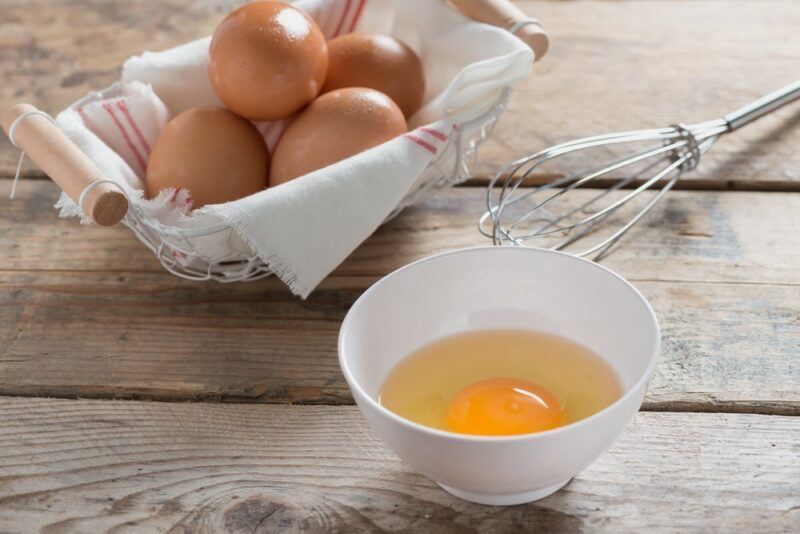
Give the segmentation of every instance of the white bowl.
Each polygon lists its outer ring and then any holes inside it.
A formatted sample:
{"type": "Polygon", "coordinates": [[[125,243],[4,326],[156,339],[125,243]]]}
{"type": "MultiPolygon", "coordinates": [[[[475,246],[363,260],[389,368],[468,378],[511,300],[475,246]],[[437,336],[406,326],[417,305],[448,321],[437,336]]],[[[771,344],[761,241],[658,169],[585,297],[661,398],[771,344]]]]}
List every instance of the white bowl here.
{"type": "Polygon", "coordinates": [[[658,358],[661,339],[656,316],[640,292],[616,274],[600,265],[563,253],[540,249],[509,247],[481,247],[446,252],[408,265],[382,278],[357,300],[342,323],[339,340],[339,362],[356,402],[374,431],[408,464],[456,496],[481,504],[508,505],[534,501],[557,491],[608,448],[638,411],[658,358]],[[417,348],[436,339],[459,332],[494,328],[514,328],[539,330],[567,337],[592,349],[612,366],[623,383],[624,395],[612,405],[590,417],[564,427],[539,433],[500,437],[469,436],[428,428],[397,415],[377,403],[381,385],[394,365],[417,348]]]}

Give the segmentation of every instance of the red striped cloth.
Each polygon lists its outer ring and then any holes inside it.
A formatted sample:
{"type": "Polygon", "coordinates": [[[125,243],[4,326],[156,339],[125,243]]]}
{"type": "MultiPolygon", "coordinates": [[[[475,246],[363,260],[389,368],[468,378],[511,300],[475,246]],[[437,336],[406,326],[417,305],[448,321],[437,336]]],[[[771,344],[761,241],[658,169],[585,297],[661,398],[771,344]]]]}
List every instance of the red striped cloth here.
{"type": "Polygon", "coordinates": [[[123,159],[140,179],[144,179],[151,146],[170,117],[168,110],[150,87],[140,83],[133,83],[120,87],[120,95],[79,105],[76,109],[85,126],[90,130],[123,159]]]}

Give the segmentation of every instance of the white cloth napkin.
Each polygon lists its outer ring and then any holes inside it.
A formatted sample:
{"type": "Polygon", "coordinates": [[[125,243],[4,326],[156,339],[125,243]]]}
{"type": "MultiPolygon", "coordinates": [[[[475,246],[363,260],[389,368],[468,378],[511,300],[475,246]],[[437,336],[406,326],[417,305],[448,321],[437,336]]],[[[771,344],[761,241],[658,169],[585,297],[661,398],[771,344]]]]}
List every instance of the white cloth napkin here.
{"type": "MultiPolygon", "coordinates": [[[[204,105],[220,105],[206,74],[209,36],[163,52],[146,52],[125,62],[120,83],[76,102],[56,118],[62,128],[110,178],[123,186],[142,213],[165,224],[191,229],[223,221],[232,226],[250,248],[297,294],[303,298],[383,222],[410,189],[417,184],[429,164],[441,154],[457,122],[496,101],[501,90],[528,74],[534,58],[529,48],[505,30],[473,22],[439,0],[301,0],[295,3],[314,17],[328,38],[352,31],[387,33],[404,41],[422,57],[427,81],[426,104],[409,122],[414,130],[382,145],[288,183],[233,202],[190,211],[185,191],[165,191],[155,199],[144,199],[141,190],[150,148],[168,119],[189,108],[204,105]]],[[[220,260],[243,247],[228,239],[195,240],[204,261],[220,260]]],[[[272,149],[288,121],[270,123],[255,123],[272,149]]],[[[78,208],[64,195],[57,205],[63,216],[80,214],[78,208]]]]}

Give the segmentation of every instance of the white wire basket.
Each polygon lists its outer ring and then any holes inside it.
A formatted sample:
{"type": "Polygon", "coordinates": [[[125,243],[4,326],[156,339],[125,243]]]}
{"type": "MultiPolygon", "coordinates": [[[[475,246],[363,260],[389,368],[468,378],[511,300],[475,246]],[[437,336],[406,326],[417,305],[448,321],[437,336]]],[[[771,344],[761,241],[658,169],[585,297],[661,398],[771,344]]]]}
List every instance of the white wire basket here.
{"type": "MultiPolygon", "coordinates": [[[[148,152],[148,145],[132,118],[128,118],[134,133],[128,135],[115,117],[109,112],[121,134],[116,140],[83,113],[85,108],[104,100],[137,93],[132,86],[138,83],[149,96],[145,107],[118,104],[124,114],[128,107],[150,118],[150,129],[171,113],[200,105],[219,105],[208,83],[205,67],[198,60],[211,37],[204,37],[163,52],[143,54],[129,59],[123,67],[120,81],[99,92],[93,92],[69,106],[56,121],[28,104],[14,105],[5,116],[11,124],[8,136],[65,191],[57,205],[62,216],[77,216],[106,226],[121,221],[151,250],[167,271],[186,280],[231,282],[259,280],[273,273],[268,264],[251,249],[252,235],[241,236],[232,225],[212,213],[194,213],[188,219],[175,198],[144,199],[141,195],[141,154],[131,145],[132,134],[148,152]],[[186,97],[183,87],[193,88],[186,97]],[[16,142],[12,133],[19,125],[16,142]]],[[[504,111],[511,94],[510,86],[529,72],[531,63],[547,51],[547,38],[537,20],[528,17],[507,0],[431,2],[420,0],[394,3],[374,1],[374,13],[364,9],[365,31],[407,33],[412,40],[426,34],[433,63],[449,67],[437,81],[433,93],[454,99],[437,103],[425,120],[441,120],[444,113],[449,133],[421,174],[414,168],[414,182],[383,223],[395,217],[406,207],[424,200],[438,191],[468,179],[480,145],[487,139],[504,111]],[[477,26],[452,10],[456,5],[473,19],[487,24],[477,26]],[[429,11],[431,16],[420,22],[418,13],[429,11]],[[461,49],[465,42],[473,43],[471,51],[461,49]],[[451,64],[450,50],[459,50],[451,64]],[[508,40],[507,31],[521,38],[508,40]],[[481,41],[464,41],[472,34],[481,41]]],[[[340,0],[300,0],[305,8],[344,9],[344,15],[353,4],[340,0]]],[[[351,19],[350,27],[357,27],[360,7],[351,19]]]]}
{"type": "MultiPolygon", "coordinates": [[[[166,270],[175,275],[186,279],[199,281],[214,280],[221,282],[236,282],[257,280],[273,274],[263,260],[253,253],[232,228],[226,222],[199,228],[182,228],[165,225],[152,218],[145,217],[135,205],[131,204],[130,209],[122,221],[156,256],[166,270]],[[227,242],[233,252],[221,258],[205,254],[205,245],[209,240],[227,242]]],[[[488,137],[505,109],[511,93],[510,88],[503,88],[493,103],[477,116],[457,125],[446,146],[428,166],[418,180],[384,222],[394,218],[406,207],[423,200],[438,191],[462,182],[470,177],[470,167],[476,158],[478,148],[488,137]]]]}

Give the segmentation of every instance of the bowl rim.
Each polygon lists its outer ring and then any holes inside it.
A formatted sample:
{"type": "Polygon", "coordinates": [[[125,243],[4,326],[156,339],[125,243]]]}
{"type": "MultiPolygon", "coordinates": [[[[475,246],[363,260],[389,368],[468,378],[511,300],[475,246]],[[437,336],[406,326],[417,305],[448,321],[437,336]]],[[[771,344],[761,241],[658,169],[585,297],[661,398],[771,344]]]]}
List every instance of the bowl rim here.
{"type": "Polygon", "coordinates": [[[450,250],[425,257],[405,265],[385,275],[359,296],[349,309],[340,327],[337,345],[340,368],[350,388],[381,414],[407,427],[429,435],[461,441],[481,443],[486,442],[511,443],[546,437],[575,430],[605,416],[617,409],[649,381],[660,358],[661,332],[657,317],[649,302],[639,290],[624,278],[607,267],[581,257],[561,251],[537,247],[481,245],[450,250]],[[399,415],[385,407],[368,395],[352,374],[344,356],[344,347],[346,332],[357,308],[371,293],[395,275],[424,263],[447,256],[476,251],[493,249],[509,251],[513,250],[560,255],[592,266],[612,276],[633,292],[644,305],[655,328],[655,336],[649,363],[641,377],[618,399],[603,409],[588,417],[554,429],[530,433],[496,436],[487,436],[458,433],[434,428],[417,423],[399,415]]]}

